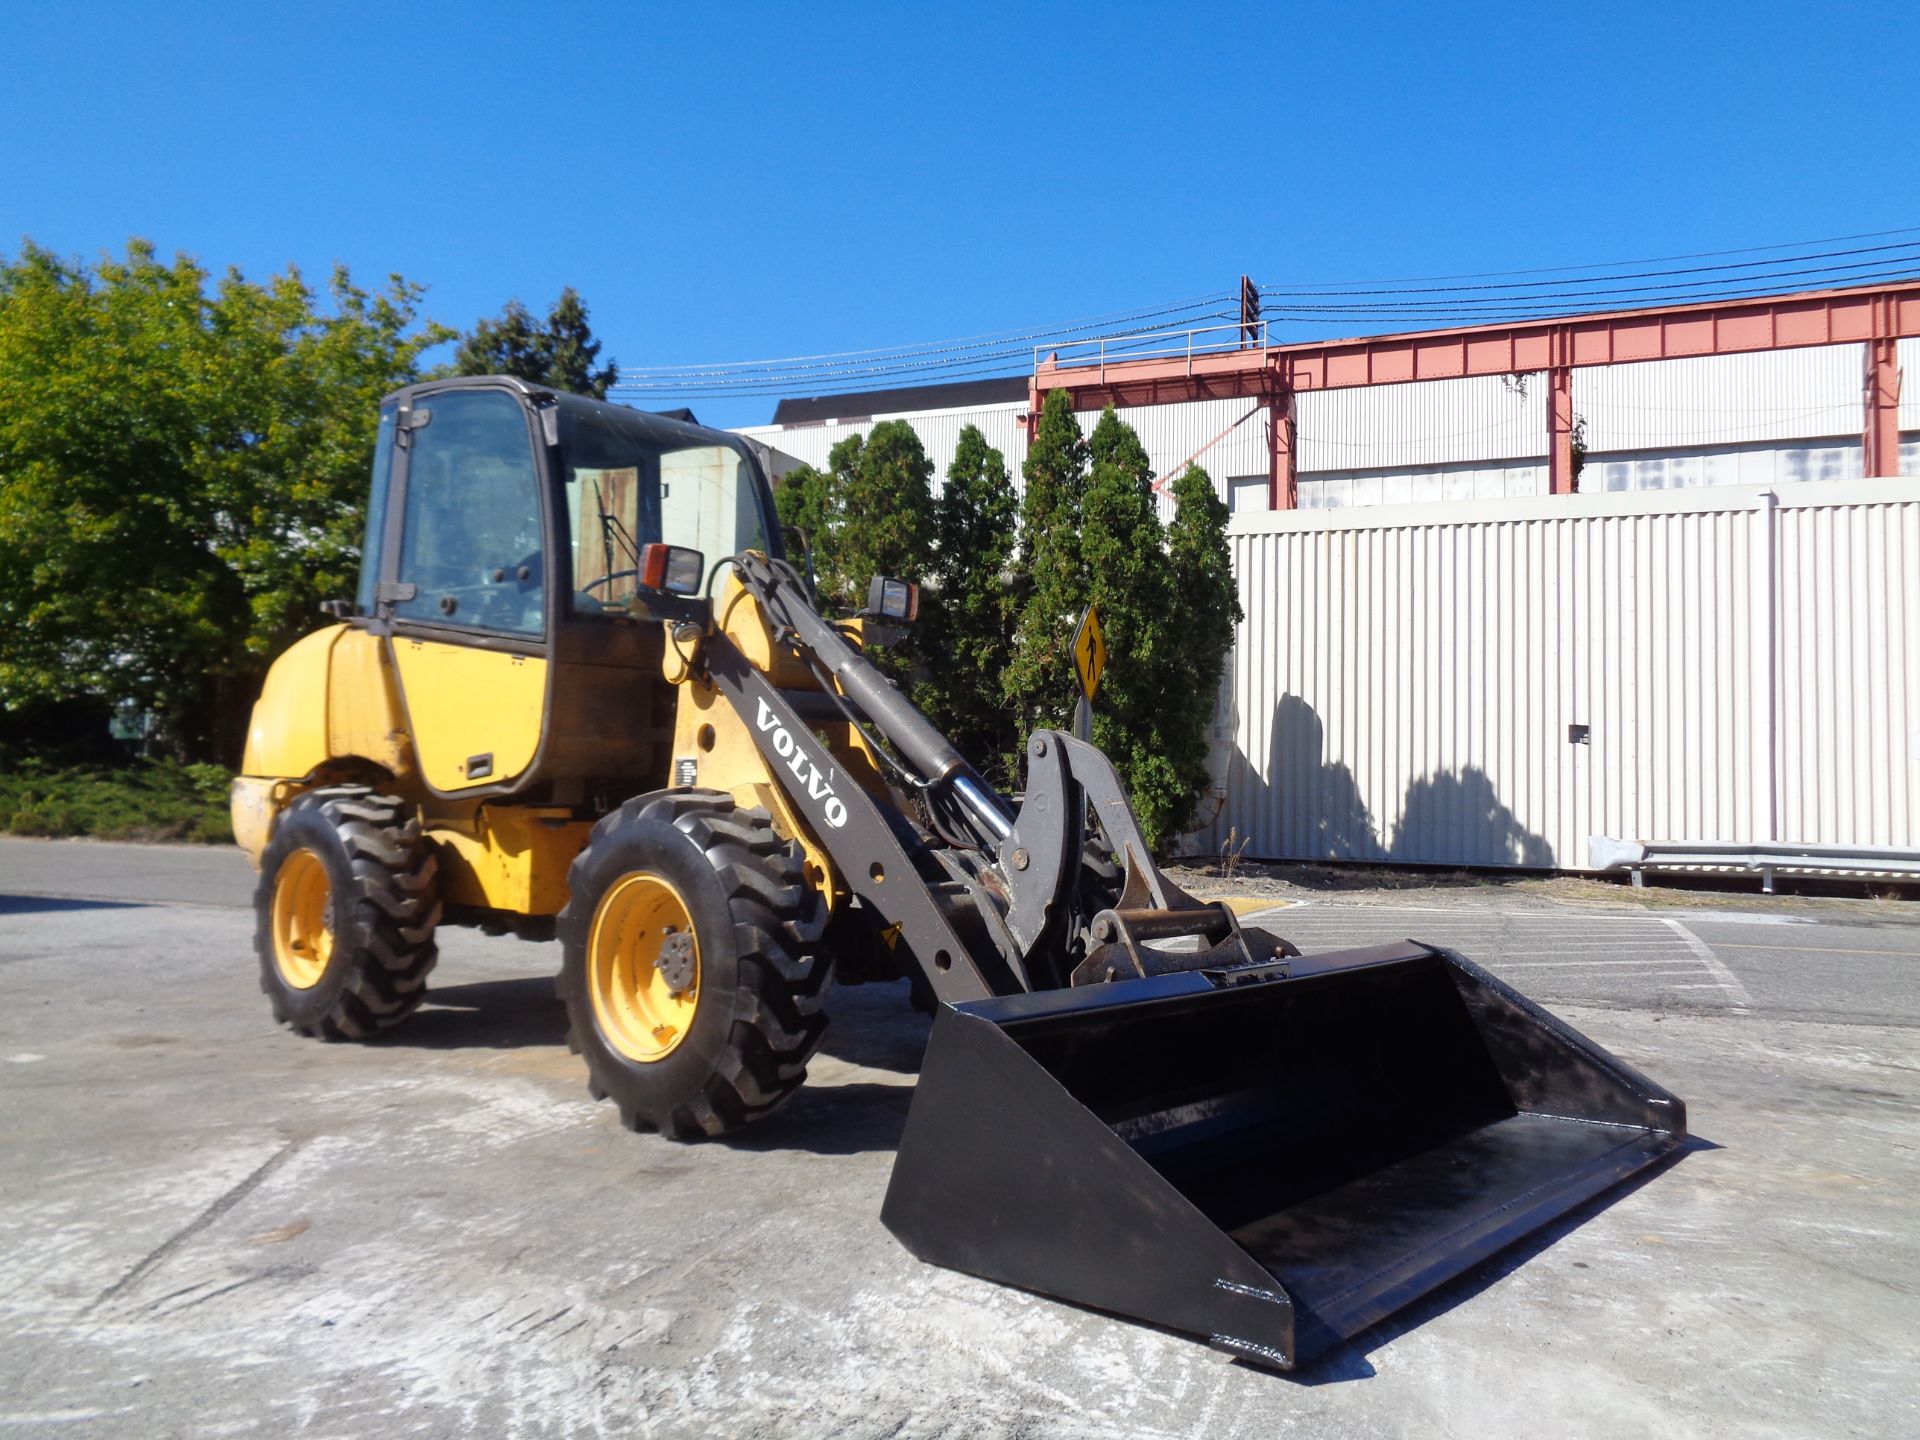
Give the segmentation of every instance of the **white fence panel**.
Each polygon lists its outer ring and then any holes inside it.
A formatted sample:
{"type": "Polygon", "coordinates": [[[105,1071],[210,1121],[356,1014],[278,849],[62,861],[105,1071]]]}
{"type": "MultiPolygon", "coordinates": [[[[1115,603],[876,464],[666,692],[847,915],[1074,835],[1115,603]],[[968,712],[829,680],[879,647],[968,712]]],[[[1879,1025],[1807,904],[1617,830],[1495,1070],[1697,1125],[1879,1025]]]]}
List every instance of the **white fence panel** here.
{"type": "Polygon", "coordinates": [[[1879,480],[1654,494],[1601,494],[1364,511],[1236,515],[1231,532],[1244,611],[1215,760],[1224,798],[1201,843],[1218,847],[1233,830],[1256,856],[1585,868],[1589,837],[1920,845],[1920,512],[1912,482],[1879,480]]]}

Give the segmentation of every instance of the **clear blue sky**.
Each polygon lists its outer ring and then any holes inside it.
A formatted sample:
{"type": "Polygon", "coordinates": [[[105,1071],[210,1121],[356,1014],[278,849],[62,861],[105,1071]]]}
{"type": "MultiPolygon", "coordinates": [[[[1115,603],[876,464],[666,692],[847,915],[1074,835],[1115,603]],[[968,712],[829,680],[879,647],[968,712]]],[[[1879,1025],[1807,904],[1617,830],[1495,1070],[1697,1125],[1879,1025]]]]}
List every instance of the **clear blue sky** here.
{"type": "MultiPolygon", "coordinates": [[[[1920,6],[1907,4],[1089,5],[175,5],[98,0],[85,6],[11,4],[0,46],[0,250],[25,238],[85,258],[139,236],[257,278],[296,262],[317,280],[338,260],[368,283],[394,271],[430,285],[428,313],[462,328],[518,296],[540,311],[565,284],[578,287],[611,354],[625,364],[731,360],[922,341],[1071,319],[1229,287],[1244,270],[1266,284],[1494,271],[1713,250],[1920,225],[1920,131],[1901,77],[1920,48],[1920,6]]],[[[696,401],[703,419],[732,425],[766,419],[772,398],[696,401]]]]}

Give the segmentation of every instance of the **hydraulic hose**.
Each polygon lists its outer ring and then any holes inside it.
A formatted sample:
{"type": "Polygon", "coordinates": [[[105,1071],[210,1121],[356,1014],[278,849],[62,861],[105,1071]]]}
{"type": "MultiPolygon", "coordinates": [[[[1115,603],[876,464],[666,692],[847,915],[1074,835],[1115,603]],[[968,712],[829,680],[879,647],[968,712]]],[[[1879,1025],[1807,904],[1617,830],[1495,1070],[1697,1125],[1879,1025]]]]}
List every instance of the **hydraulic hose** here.
{"type": "Polygon", "coordinates": [[[803,593],[766,558],[749,553],[734,557],[736,572],[775,622],[785,627],[822,664],[841,690],[929,786],[947,786],[991,846],[1012,833],[1012,811],[943,733],[880,671],[807,602],[803,593]]]}

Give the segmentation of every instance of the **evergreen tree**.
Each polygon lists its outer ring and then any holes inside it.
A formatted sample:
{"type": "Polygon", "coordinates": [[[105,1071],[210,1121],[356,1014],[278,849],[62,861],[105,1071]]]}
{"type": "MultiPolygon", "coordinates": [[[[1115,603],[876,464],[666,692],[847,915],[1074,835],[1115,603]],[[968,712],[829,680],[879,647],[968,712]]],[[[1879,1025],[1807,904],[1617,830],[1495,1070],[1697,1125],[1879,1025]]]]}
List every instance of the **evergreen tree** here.
{"type": "Polygon", "coordinates": [[[927,573],[931,592],[923,599],[922,649],[937,660],[914,697],[963,752],[985,768],[1013,772],[1021,737],[1016,731],[999,683],[1012,646],[1017,603],[1006,581],[1015,546],[1018,506],[1002,454],[990,445],[976,426],[963,427],[933,519],[937,546],[927,573]]]}
{"type": "Polygon", "coordinates": [[[1091,468],[1081,506],[1081,548],[1088,600],[1097,606],[1110,658],[1094,708],[1094,739],[1112,761],[1127,789],[1148,842],[1158,851],[1174,838],[1192,813],[1194,797],[1186,783],[1186,717],[1196,698],[1184,689],[1183,635],[1177,621],[1174,577],[1152,491],[1152,464],[1136,433],[1108,407],[1089,440],[1091,468]]]}
{"type": "Polygon", "coordinates": [[[614,363],[594,369],[602,344],[592,337],[585,303],[572,287],[566,287],[550,310],[545,325],[540,325],[518,299],[509,302],[498,319],[479,321],[461,343],[450,368],[457,375],[499,374],[510,375],[572,393],[604,398],[619,376],[614,363]]]}
{"type": "Polygon", "coordinates": [[[1191,465],[1171,486],[1176,508],[1168,533],[1180,627],[1188,640],[1183,649],[1191,661],[1196,688],[1215,696],[1225,675],[1227,657],[1233,647],[1236,626],[1243,620],[1226,532],[1229,512],[1205,469],[1191,465]]]}
{"type": "Polygon", "coordinates": [[[1203,472],[1192,471],[1175,485],[1176,517],[1171,531],[1160,522],[1152,487],[1152,464],[1136,433],[1109,408],[1084,442],[1063,394],[1049,396],[1026,469],[1028,489],[1022,509],[1021,598],[1014,655],[1002,683],[1020,730],[1069,724],[1077,687],[1070,650],[1073,628],[1090,602],[1098,608],[1110,658],[1094,706],[1094,738],[1116,766],[1150,844],[1164,850],[1192,820],[1197,795],[1207,782],[1208,730],[1238,611],[1224,536],[1225,513],[1203,472]]]}
{"type": "Polygon", "coordinates": [[[1176,511],[1169,529],[1169,552],[1175,590],[1175,627],[1182,640],[1177,656],[1185,673],[1174,678],[1181,694],[1193,696],[1193,705],[1184,709],[1170,751],[1189,797],[1198,795],[1212,781],[1208,770],[1209,732],[1238,623],[1243,620],[1226,532],[1229,513],[1206,471],[1191,465],[1172,485],[1176,511]]]}
{"type": "Polygon", "coordinates": [[[918,582],[925,570],[932,550],[934,525],[932,486],[933,467],[915,430],[904,419],[877,424],[862,445],[856,438],[836,446],[833,455],[839,515],[833,527],[832,557],[843,602],[857,608],[864,604],[869,583],[877,574],[918,582]]]}
{"type": "MultiPolygon", "coordinates": [[[[817,577],[827,558],[824,547],[830,544],[831,498],[831,477],[829,473],[803,463],[779,478],[775,484],[774,495],[779,521],[783,528],[798,530],[810,550],[817,577]]],[[[804,563],[797,553],[791,557],[796,565],[804,563]]]]}
{"type": "Polygon", "coordinates": [[[846,497],[864,453],[865,437],[855,432],[837,443],[829,450],[827,471],[811,473],[811,493],[804,504],[816,523],[809,535],[816,570],[818,599],[823,606],[844,610],[857,608],[847,574],[840,561],[840,547],[846,524],[846,497]]]}
{"type": "Polygon", "coordinates": [[[877,424],[869,436],[851,434],[830,449],[826,471],[802,465],[781,479],[774,497],[782,525],[796,525],[806,532],[816,570],[819,603],[825,608],[856,611],[865,605],[869,583],[876,574],[917,581],[926,573],[934,543],[933,467],[916,433],[905,420],[877,424]]]}
{"type": "Polygon", "coordinates": [[[1063,727],[1071,722],[1075,683],[1071,652],[1072,630],[1087,601],[1086,585],[1081,572],[1081,496],[1086,484],[1088,449],[1066,394],[1057,390],[1048,394],[1023,471],[1027,485],[1021,508],[1019,550],[1011,588],[1019,608],[1013,655],[1003,676],[1003,690],[1020,737],[1041,726],[1063,727]]]}

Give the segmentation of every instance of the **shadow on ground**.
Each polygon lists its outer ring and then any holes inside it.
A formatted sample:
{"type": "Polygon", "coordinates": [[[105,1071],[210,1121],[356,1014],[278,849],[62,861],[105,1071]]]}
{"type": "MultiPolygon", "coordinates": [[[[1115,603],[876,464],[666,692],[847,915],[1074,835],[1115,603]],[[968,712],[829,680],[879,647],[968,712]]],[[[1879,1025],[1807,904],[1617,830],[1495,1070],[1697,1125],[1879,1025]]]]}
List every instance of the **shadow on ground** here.
{"type": "Polygon", "coordinates": [[[147,908],[149,902],[108,900],[65,897],[0,894],[0,915],[51,913],[71,911],[110,910],[134,908],[147,908]]]}
{"type": "MultiPolygon", "coordinates": [[[[829,1001],[830,1025],[814,1066],[814,1077],[773,1114],[718,1142],[744,1150],[803,1150],[819,1154],[842,1155],[897,1149],[931,1022],[909,1008],[905,984],[851,987],[833,991],[829,1001]],[[855,1078],[839,1084],[821,1071],[821,1058],[899,1076],[898,1081],[871,1081],[855,1078]]],[[[420,1011],[377,1043],[432,1050],[565,1047],[568,1022],[551,976],[540,975],[432,986],[420,1011]]]]}
{"type": "Polygon", "coordinates": [[[716,1142],[745,1152],[801,1151],[824,1155],[847,1155],[897,1151],[914,1091],[912,1085],[860,1082],[805,1086],[770,1116],[716,1142]]]}
{"type": "Polygon", "coordinates": [[[835,987],[826,1002],[830,1023],[819,1054],[856,1065],[916,1076],[928,1042],[932,1017],[912,1010],[906,981],[835,987]]]}
{"type": "Polygon", "coordinates": [[[430,984],[423,1007],[404,1024],[382,1038],[382,1044],[429,1049],[489,1048],[496,1049],[566,1045],[567,1026],[564,1009],[556,996],[552,977],[543,975],[438,986],[430,984]]]}

